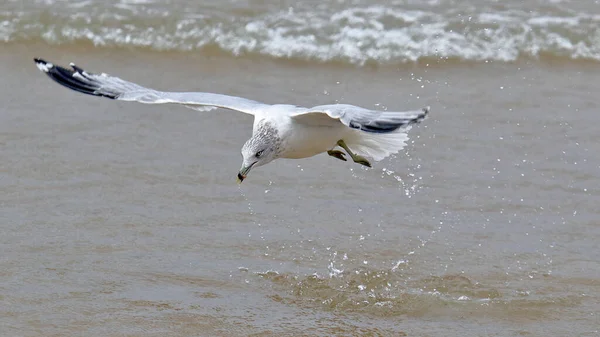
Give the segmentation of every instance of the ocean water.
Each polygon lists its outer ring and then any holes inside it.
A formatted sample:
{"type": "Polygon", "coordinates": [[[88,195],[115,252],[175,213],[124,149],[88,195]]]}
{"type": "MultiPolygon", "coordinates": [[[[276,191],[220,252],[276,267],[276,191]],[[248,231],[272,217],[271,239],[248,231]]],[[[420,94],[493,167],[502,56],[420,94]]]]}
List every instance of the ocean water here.
{"type": "Polygon", "coordinates": [[[267,1],[4,1],[0,3],[0,277],[0,336],[600,336],[600,207],[600,103],[600,4],[593,1],[267,1]],[[433,111],[424,122],[410,131],[408,147],[368,169],[323,155],[301,160],[279,160],[253,171],[241,186],[234,181],[241,162],[240,149],[251,133],[251,116],[223,110],[200,112],[174,106],[150,106],[81,95],[56,85],[34,67],[34,56],[65,66],[72,61],[90,72],[104,72],[159,90],[221,92],[267,102],[311,106],[339,102],[377,109],[407,110],[429,105],[433,111]]]}
{"type": "Polygon", "coordinates": [[[264,57],[323,62],[333,61],[360,65],[369,64],[395,64],[418,61],[441,64],[449,60],[464,61],[514,61],[522,58],[535,59],[547,57],[571,60],[600,60],[600,4],[596,1],[560,1],[544,0],[522,1],[457,1],[453,0],[419,1],[184,1],[104,1],[42,0],[32,1],[6,0],[0,8],[0,42],[40,41],[54,45],[90,44],[97,47],[139,47],[164,51],[218,51],[233,55],[259,55],[264,57]]]}

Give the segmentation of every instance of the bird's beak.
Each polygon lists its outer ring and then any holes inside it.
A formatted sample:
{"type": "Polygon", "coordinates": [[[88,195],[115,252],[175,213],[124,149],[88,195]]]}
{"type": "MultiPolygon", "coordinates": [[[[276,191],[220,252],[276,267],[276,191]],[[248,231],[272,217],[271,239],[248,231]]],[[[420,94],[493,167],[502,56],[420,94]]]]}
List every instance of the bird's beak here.
{"type": "Polygon", "coordinates": [[[237,178],[238,184],[241,184],[242,182],[246,177],[248,173],[254,165],[256,162],[253,163],[247,166],[243,165],[239,172],[238,171],[237,178]]]}

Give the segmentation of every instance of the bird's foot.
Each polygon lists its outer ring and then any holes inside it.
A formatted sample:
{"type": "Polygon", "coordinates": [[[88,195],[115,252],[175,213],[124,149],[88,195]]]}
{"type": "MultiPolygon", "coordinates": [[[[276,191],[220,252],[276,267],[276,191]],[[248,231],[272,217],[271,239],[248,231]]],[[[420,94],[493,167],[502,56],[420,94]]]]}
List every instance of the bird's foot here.
{"type": "Polygon", "coordinates": [[[341,152],[343,151],[335,150],[328,150],[327,153],[329,155],[336,158],[341,160],[343,161],[347,161],[347,159],[345,157],[345,153],[341,152]]]}
{"type": "Polygon", "coordinates": [[[354,162],[368,167],[372,167],[371,163],[365,158],[359,155],[354,154],[352,158],[354,162]]]}
{"type": "MultiPolygon", "coordinates": [[[[343,148],[350,155],[354,162],[368,167],[372,167],[370,162],[365,158],[352,152],[346,144],[344,140],[340,139],[339,141],[338,139],[337,145],[343,148]]],[[[345,160],[339,156],[344,154],[339,151],[329,150],[328,154],[343,160],[345,160]]]]}

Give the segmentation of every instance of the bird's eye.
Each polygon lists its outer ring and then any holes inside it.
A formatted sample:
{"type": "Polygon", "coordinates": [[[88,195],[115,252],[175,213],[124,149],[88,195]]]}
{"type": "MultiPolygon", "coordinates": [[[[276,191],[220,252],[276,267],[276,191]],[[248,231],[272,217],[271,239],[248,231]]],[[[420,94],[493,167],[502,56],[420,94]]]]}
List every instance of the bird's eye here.
{"type": "Polygon", "coordinates": [[[261,151],[258,151],[255,155],[257,158],[261,156],[263,154],[263,150],[259,150],[261,151]]]}

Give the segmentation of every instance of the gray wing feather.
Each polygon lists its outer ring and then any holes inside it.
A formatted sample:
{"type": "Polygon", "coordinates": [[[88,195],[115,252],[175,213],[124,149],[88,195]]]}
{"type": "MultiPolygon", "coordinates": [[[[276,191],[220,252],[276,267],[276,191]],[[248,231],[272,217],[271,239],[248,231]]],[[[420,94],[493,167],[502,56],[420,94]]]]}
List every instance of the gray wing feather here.
{"type": "Polygon", "coordinates": [[[169,103],[180,104],[196,110],[206,111],[218,108],[223,108],[251,114],[255,114],[257,110],[270,106],[263,103],[239,97],[212,93],[192,92],[165,92],[152,89],[105,74],[97,74],[89,73],[71,63],[71,69],[54,65],[41,59],[34,59],[38,68],[59,84],[78,92],[91,95],[126,101],[133,101],[146,104],[162,104],[169,103]]]}
{"type": "Polygon", "coordinates": [[[310,119],[319,118],[318,115],[326,115],[333,119],[338,120],[345,125],[351,128],[373,133],[386,133],[394,131],[400,128],[405,128],[413,124],[421,122],[429,113],[430,109],[428,106],[420,110],[401,112],[381,111],[371,110],[347,104],[336,104],[332,105],[327,105],[317,106],[292,115],[292,118],[300,122],[310,123],[310,119]]]}

